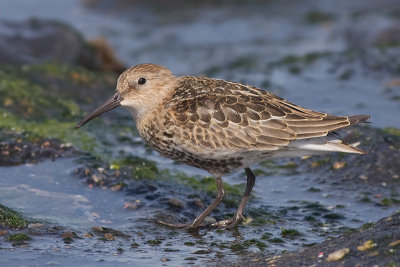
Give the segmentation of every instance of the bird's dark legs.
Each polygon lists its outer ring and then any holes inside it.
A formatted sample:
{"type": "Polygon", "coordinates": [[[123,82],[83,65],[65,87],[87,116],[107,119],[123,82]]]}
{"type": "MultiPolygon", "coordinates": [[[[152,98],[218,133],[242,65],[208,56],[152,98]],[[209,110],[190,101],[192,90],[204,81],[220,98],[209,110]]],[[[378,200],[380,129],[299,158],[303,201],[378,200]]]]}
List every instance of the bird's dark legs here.
{"type": "Polygon", "coordinates": [[[247,183],[246,187],[245,192],[242,198],[236,213],[235,214],[231,219],[220,221],[211,225],[213,226],[221,228],[225,228],[226,227],[230,228],[236,226],[238,222],[242,219],[245,220],[243,216],[243,212],[253,187],[255,183],[255,176],[253,172],[252,172],[250,168],[245,168],[245,170],[247,177],[247,183]]]}
{"type": "MultiPolygon", "coordinates": [[[[217,195],[214,201],[191,223],[185,224],[172,224],[159,221],[158,222],[164,225],[169,226],[175,228],[196,228],[202,225],[202,223],[205,218],[214,208],[218,206],[224,197],[225,196],[225,192],[223,187],[223,183],[220,175],[217,176],[214,176],[215,179],[217,184],[217,188],[218,190],[217,195]]],[[[245,203],[244,202],[243,209],[245,205],[245,203]]]]}
{"type": "MultiPolygon", "coordinates": [[[[255,183],[255,176],[250,168],[244,168],[247,176],[247,183],[245,191],[237,210],[234,216],[230,219],[217,222],[211,225],[214,227],[223,228],[230,228],[236,226],[238,222],[242,219],[244,220],[243,213],[244,210],[252,190],[255,183]]],[[[218,191],[216,198],[192,223],[182,224],[172,224],[159,221],[158,222],[165,225],[175,228],[196,228],[202,225],[204,219],[214,208],[218,206],[224,197],[225,193],[223,186],[222,180],[220,175],[215,177],[217,185],[218,191]]]]}

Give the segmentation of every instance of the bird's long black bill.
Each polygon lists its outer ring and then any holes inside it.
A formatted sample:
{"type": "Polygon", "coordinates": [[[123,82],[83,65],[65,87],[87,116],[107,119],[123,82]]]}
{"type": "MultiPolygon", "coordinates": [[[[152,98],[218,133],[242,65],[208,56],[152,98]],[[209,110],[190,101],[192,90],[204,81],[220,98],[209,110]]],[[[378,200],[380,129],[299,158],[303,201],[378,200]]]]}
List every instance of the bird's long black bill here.
{"type": "Polygon", "coordinates": [[[98,107],[75,126],[75,128],[79,128],[86,123],[102,114],[115,108],[121,105],[122,98],[121,97],[119,93],[117,93],[110,98],[104,103],[100,106],[98,107]]]}

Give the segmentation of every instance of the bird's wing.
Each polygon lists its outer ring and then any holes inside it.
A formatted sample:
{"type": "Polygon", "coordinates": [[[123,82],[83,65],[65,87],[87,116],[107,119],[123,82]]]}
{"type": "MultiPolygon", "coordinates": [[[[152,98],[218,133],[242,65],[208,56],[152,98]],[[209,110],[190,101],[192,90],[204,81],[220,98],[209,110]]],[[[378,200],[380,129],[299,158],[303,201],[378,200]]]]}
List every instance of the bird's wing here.
{"type": "Polygon", "coordinates": [[[173,101],[167,104],[168,113],[176,126],[172,131],[178,134],[184,142],[191,142],[196,147],[200,147],[210,151],[255,150],[273,151],[288,145],[291,140],[325,136],[331,131],[347,126],[356,122],[358,118],[334,116],[310,110],[300,107],[272,94],[253,87],[221,80],[215,80],[207,79],[207,82],[203,82],[199,88],[187,87],[194,91],[189,92],[183,90],[173,97],[173,101]]]}

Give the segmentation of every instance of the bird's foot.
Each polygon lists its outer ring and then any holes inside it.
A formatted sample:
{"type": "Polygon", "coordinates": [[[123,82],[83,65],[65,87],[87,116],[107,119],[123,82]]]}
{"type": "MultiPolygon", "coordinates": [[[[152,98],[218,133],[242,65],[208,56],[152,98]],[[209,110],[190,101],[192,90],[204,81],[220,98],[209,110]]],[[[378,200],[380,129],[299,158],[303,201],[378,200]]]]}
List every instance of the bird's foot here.
{"type": "Polygon", "coordinates": [[[182,229],[195,229],[203,225],[195,225],[194,222],[190,223],[178,223],[176,224],[172,223],[168,223],[158,220],[157,219],[157,223],[173,228],[182,229]]]}
{"type": "Polygon", "coordinates": [[[243,219],[245,222],[245,219],[242,214],[235,214],[231,219],[219,221],[211,225],[212,227],[223,228],[231,228],[235,227],[238,223],[239,221],[243,219]]]}

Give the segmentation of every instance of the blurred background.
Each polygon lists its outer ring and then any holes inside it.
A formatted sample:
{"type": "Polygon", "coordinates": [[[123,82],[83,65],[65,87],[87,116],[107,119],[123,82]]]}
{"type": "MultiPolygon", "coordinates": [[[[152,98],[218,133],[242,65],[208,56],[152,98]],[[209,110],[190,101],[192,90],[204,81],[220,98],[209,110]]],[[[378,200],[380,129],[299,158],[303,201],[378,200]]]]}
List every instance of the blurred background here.
{"type": "MultiPolygon", "coordinates": [[[[22,265],[32,258],[42,263],[76,264],[84,262],[89,265],[100,260],[108,264],[135,262],[139,267],[154,264],[176,265],[205,263],[217,265],[221,259],[234,262],[245,254],[260,258],[318,243],[368,222],[375,221],[398,209],[398,149],[393,135],[399,135],[400,115],[400,6],[398,0],[268,0],[146,1],[128,0],[1,0],[0,8],[0,211],[21,219],[13,226],[9,223],[0,223],[6,230],[0,230],[0,263],[22,265]],[[215,195],[215,185],[205,172],[164,159],[147,147],[138,134],[129,113],[122,109],[115,110],[75,131],[73,126],[91,110],[114,93],[117,76],[127,67],[141,63],[153,63],[165,66],[177,75],[201,75],[246,83],[274,93],[304,107],[337,115],[368,114],[372,116],[370,126],[343,133],[344,137],[353,142],[363,140],[361,148],[371,152],[364,157],[336,155],[312,158],[308,161],[291,160],[263,163],[255,167],[258,179],[248,213],[249,223],[234,231],[189,233],[171,231],[154,223],[154,218],[170,218],[183,221],[193,219],[215,195]],[[28,236],[15,241],[13,235],[22,233],[28,236]],[[6,207],[12,208],[23,215],[13,214],[6,207]]],[[[230,216],[240,199],[244,186],[244,173],[239,172],[226,177],[228,198],[214,214],[218,220],[230,216]]]]}
{"type": "Polygon", "coordinates": [[[307,107],[340,115],[359,113],[371,114],[374,125],[379,127],[399,125],[399,50],[400,34],[399,9],[395,0],[323,1],[210,1],[110,1],[92,0],[80,1],[21,0],[17,1],[4,1],[0,2],[1,34],[1,45],[0,60],[4,63],[31,63],[57,60],[96,69],[122,71],[124,67],[147,62],[163,65],[171,69],[176,75],[205,75],[244,82],[270,90],[294,102],[307,107]],[[103,61],[98,63],[81,42],[86,42],[98,49],[103,61]],[[69,27],[54,26],[54,20],[69,27]],[[75,30],[84,40],[76,39],[75,30]]]}

